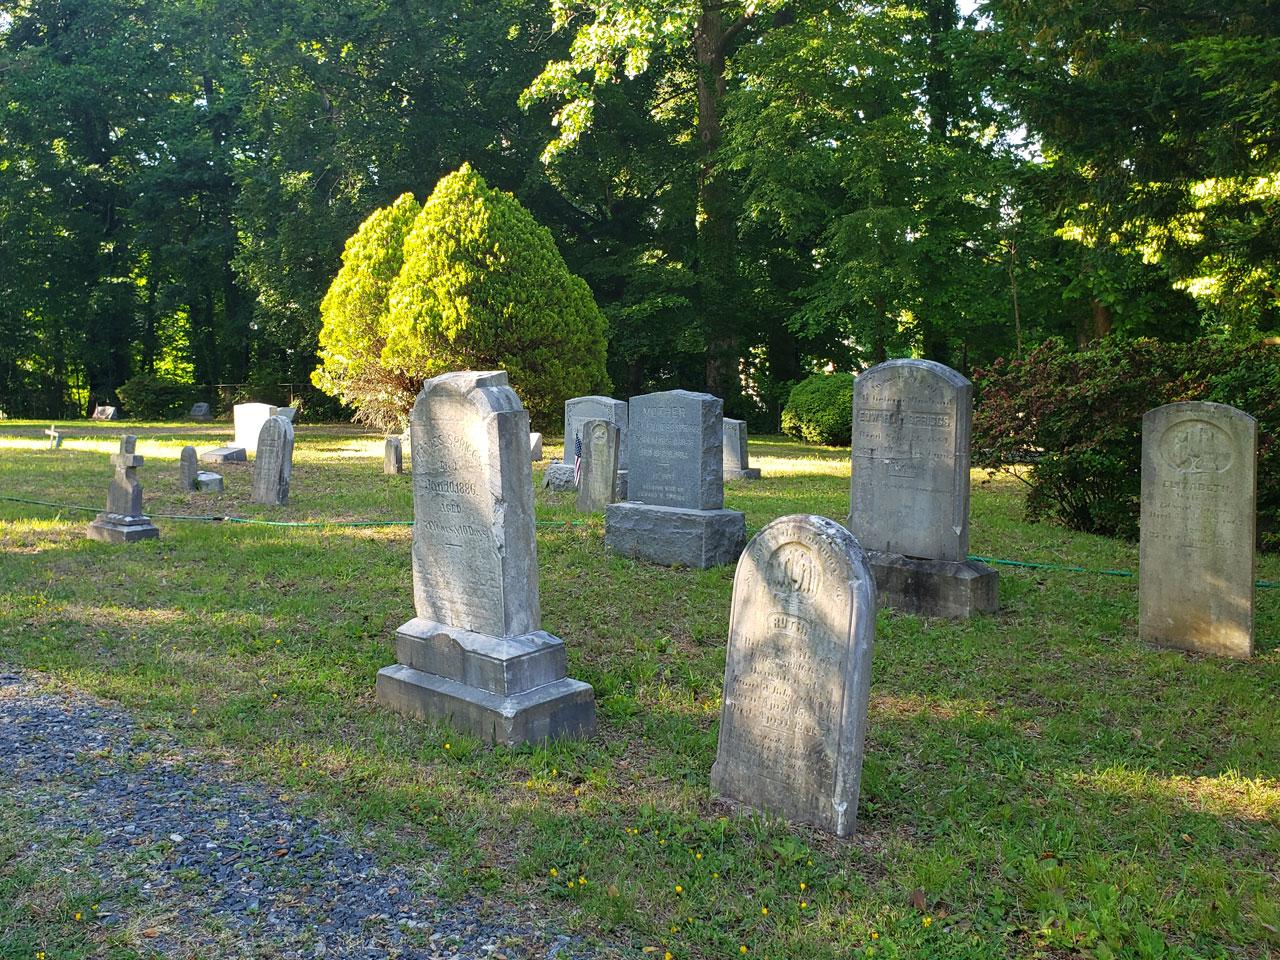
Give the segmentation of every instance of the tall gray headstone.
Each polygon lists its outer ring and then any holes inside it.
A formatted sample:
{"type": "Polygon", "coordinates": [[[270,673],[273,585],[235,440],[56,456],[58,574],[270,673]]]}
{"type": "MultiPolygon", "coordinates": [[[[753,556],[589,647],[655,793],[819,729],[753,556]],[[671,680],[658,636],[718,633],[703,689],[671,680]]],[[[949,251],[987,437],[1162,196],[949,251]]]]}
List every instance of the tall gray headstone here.
{"type": "Polygon", "coordinates": [[[197,452],[193,446],[184,446],[180,454],[180,486],[183,491],[195,491],[197,487],[197,476],[199,472],[197,452]]]}
{"type": "Polygon", "coordinates": [[[397,436],[388,436],[384,443],[384,474],[393,475],[400,475],[403,471],[403,451],[401,439],[397,436]]]}
{"type": "Polygon", "coordinates": [[[595,512],[616,501],[617,465],[619,461],[620,431],[614,423],[604,420],[594,419],[585,421],[581,426],[582,450],[581,476],[578,488],[576,507],[580,512],[595,512]]]}
{"type": "Polygon", "coordinates": [[[708,394],[677,390],[632,398],[624,446],[628,448],[627,501],[607,506],[605,544],[618,555],[701,569],[735,561],[745,542],[745,517],[741,512],[723,509],[722,401],[708,394]]]}
{"type": "Polygon", "coordinates": [[[1241,658],[1252,656],[1255,572],[1257,423],[1253,417],[1231,406],[1206,402],[1180,402],[1153,409],[1143,417],[1139,577],[1139,632],[1142,639],[1159,645],[1241,658]]]}
{"type": "Polygon", "coordinates": [[[110,457],[116,472],[109,486],[106,511],[98,514],[88,527],[87,534],[90,538],[113,543],[123,543],[158,537],[160,532],[142,512],[142,488],[137,478],[137,470],[144,462],[144,458],[136,453],[136,437],[132,435],[121,436],[118,452],[110,457]]]}
{"type": "Polygon", "coordinates": [[[749,543],[735,571],[717,757],[710,778],[717,793],[757,810],[814,825],[841,837],[854,832],[866,733],[876,609],[874,576],[864,553],[848,530],[823,517],[798,515],[779,518],[766,525],[749,543]]]}
{"type": "Polygon", "coordinates": [[[724,480],[760,480],[761,474],[759,469],[750,467],[749,462],[747,425],[745,421],[725,418],[723,422],[724,437],[723,446],[724,480]]]}
{"type": "Polygon", "coordinates": [[[530,449],[532,462],[540,462],[543,458],[543,437],[541,433],[534,432],[530,434],[530,449]]]}
{"type": "Polygon", "coordinates": [[[887,361],[862,373],[854,380],[851,503],[848,527],[870,555],[882,602],[897,609],[929,615],[963,617],[998,609],[998,574],[988,566],[967,559],[969,535],[970,445],[973,385],[959,373],[934,361],[908,359],[887,361]]]}
{"type": "Polygon", "coordinates": [[[415,616],[396,633],[397,663],[378,672],[377,697],[385,707],[417,717],[447,722],[486,741],[510,745],[560,736],[589,735],[594,728],[594,696],[590,686],[567,677],[564,642],[541,629],[528,418],[504,371],[447,373],[426,382],[414,405],[410,425],[415,462],[413,476],[415,521],[412,551],[415,616]]]}
{"type": "Polygon", "coordinates": [[[243,448],[251,456],[256,453],[257,442],[263,426],[269,417],[276,415],[280,409],[270,404],[253,402],[237,404],[233,407],[234,441],[230,446],[243,448]]]}
{"type": "Polygon", "coordinates": [[[291,422],[282,416],[270,416],[264,423],[259,434],[251,487],[251,502],[275,505],[288,504],[294,443],[294,430],[291,422]]]}

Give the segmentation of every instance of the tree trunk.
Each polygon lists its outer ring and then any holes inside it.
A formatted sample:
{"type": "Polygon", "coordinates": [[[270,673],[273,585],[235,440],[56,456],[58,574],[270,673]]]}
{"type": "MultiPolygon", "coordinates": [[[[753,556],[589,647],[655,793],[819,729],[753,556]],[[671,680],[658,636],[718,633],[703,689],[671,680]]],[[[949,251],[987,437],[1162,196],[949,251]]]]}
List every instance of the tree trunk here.
{"type": "Polygon", "coordinates": [[[722,138],[721,108],[726,91],[725,66],[726,29],[722,13],[706,2],[693,36],[697,63],[697,121],[700,149],[699,196],[699,222],[697,232],[699,299],[707,346],[705,373],[706,389],[732,404],[740,392],[738,365],[741,353],[736,304],[736,226],[729,192],[715,165],[722,138]]]}

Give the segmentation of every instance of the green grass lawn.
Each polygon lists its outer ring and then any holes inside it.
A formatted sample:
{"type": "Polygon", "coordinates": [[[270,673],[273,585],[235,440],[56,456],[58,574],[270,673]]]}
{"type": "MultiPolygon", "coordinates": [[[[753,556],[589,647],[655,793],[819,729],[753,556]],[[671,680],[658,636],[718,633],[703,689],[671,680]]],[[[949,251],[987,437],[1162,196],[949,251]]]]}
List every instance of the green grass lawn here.
{"type": "MultiPolygon", "coordinates": [[[[733,570],[667,570],[607,554],[601,516],[579,517],[568,495],[537,494],[543,626],[567,642],[571,675],[594,685],[600,714],[595,739],[499,751],[377,709],[373,675],[392,660],[392,630],[412,615],[408,527],[278,527],[157,520],[163,538],[122,548],[86,540],[87,514],[0,500],[0,661],[45,671],[57,682],[119,701],[148,724],[235,761],[239,770],[362,832],[386,857],[431,871],[453,893],[538,902],[570,931],[673,958],[1018,957],[1271,957],[1280,953],[1280,589],[1257,592],[1257,657],[1242,663],[1152,649],[1136,640],[1137,579],[1002,566],[1001,614],[958,624],[882,612],[878,624],[867,752],[857,834],[848,842],[733,811],[710,794],[733,570]]],[[[381,474],[382,438],[350,428],[299,426],[291,502],[285,509],[248,504],[249,468],[225,464],[226,496],[180,493],[177,454],[187,440],[204,449],[231,435],[229,424],[166,425],[139,436],[147,508],[152,514],[233,515],[282,521],[411,519],[410,477],[381,474]]],[[[64,450],[50,451],[37,423],[0,422],[0,495],[101,507],[115,436],[134,425],[68,427],[64,450]]],[[[1101,569],[1136,569],[1137,545],[1023,522],[1020,484],[974,472],[971,549],[975,554],[1101,569]]],[[[745,511],[752,530],[783,514],[810,512],[841,519],[847,510],[849,453],[769,437],[751,446],[765,480],[728,484],[725,505],[745,511]]],[[[0,868],[0,890],[46,882],[0,868]]],[[[1258,576],[1280,581],[1280,557],[1263,557],[1258,576]]]]}

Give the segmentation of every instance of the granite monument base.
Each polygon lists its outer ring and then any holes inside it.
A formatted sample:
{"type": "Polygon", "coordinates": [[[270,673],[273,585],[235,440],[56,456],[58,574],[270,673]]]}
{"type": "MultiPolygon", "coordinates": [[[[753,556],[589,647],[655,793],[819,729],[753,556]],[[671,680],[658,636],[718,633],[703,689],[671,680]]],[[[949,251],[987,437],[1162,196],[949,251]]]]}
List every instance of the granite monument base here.
{"type": "Polygon", "coordinates": [[[608,504],[605,511],[605,546],[620,556],[645,560],[667,566],[683,566],[695,569],[703,569],[735,562],[746,544],[745,516],[741,512],[727,509],[703,510],[652,505],[634,502],[608,504]]]}
{"type": "Polygon", "coordinates": [[[200,454],[199,459],[204,462],[215,463],[240,462],[247,462],[247,453],[245,447],[230,445],[206,451],[200,454]]]}
{"type": "Polygon", "coordinates": [[[148,517],[129,517],[104,512],[98,514],[88,527],[87,532],[89,538],[110,543],[127,543],[159,537],[159,530],[148,517]]]}
{"type": "Polygon", "coordinates": [[[725,467],[723,471],[725,480],[757,480],[761,479],[761,472],[759,468],[736,469],[732,469],[725,467]]]}
{"type": "Polygon", "coordinates": [[[880,605],[904,612],[930,616],[965,619],[998,611],[999,574],[989,566],[976,561],[946,561],[912,558],[884,552],[867,551],[875,580],[880,605]]]}
{"type": "Polygon", "coordinates": [[[383,707],[420,719],[447,723],[486,742],[511,746],[553,738],[590,736],[595,730],[595,702],[591,685],[566,677],[566,656],[562,640],[542,630],[515,637],[499,638],[415,618],[396,630],[396,664],[378,671],[375,696],[383,707]]]}

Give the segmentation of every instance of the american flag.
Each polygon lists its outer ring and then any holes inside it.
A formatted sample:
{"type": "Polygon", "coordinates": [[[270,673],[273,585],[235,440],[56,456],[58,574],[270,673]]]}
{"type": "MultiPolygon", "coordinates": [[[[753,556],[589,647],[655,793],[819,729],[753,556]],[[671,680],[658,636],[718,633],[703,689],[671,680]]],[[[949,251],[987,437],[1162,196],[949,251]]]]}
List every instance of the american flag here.
{"type": "Polygon", "coordinates": [[[575,439],[574,481],[576,487],[580,485],[582,458],[582,445],[581,434],[576,434],[575,439]]]}

